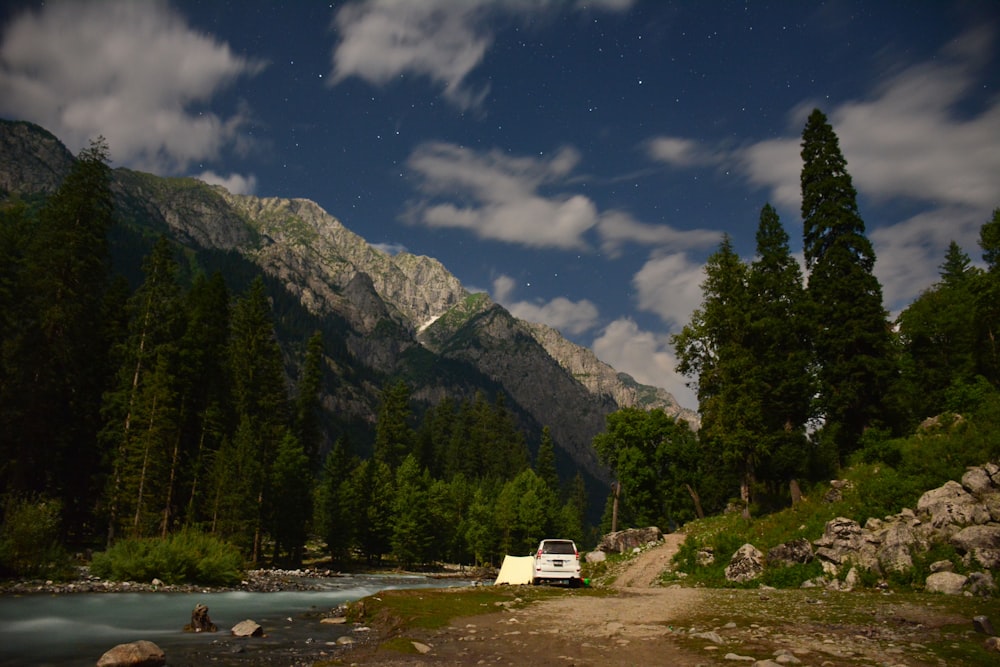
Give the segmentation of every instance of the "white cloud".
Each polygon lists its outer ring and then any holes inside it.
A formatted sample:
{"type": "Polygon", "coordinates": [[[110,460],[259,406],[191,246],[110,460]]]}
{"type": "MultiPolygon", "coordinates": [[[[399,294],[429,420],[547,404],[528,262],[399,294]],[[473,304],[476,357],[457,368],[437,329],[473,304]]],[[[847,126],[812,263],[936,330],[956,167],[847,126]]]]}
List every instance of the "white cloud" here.
{"type": "Polygon", "coordinates": [[[677,166],[686,167],[717,164],[723,159],[717,152],[707,150],[694,140],[672,137],[660,136],[649,140],[646,145],[647,154],[654,160],[677,166]]]}
{"type": "Polygon", "coordinates": [[[877,258],[875,272],[883,287],[884,301],[894,316],[911,302],[922,291],[940,279],[940,266],[944,260],[946,247],[954,240],[976,264],[978,257],[978,241],[980,227],[989,220],[968,207],[957,206],[932,209],[895,225],[875,229],[869,235],[873,243],[877,258]]]}
{"type": "Polygon", "coordinates": [[[501,275],[493,281],[493,299],[502,305],[516,317],[531,322],[545,324],[565,334],[579,335],[593,328],[598,321],[599,311],[595,304],[589,300],[572,301],[564,297],[558,297],[546,302],[514,301],[513,296],[516,284],[512,277],[501,275]]]}
{"type": "Polygon", "coordinates": [[[652,256],[634,276],[632,282],[637,292],[636,298],[638,307],[644,311],[656,314],[672,330],[678,330],[690,321],[691,313],[700,306],[702,299],[701,284],[705,278],[703,265],[691,262],[683,252],[652,256]]]}
{"type": "Polygon", "coordinates": [[[697,399],[695,393],[685,385],[687,380],[674,370],[677,364],[668,336],[639,329],[635,321],[625,318],[614,321],[608,325],[592,345],[593,352],[603,361],[618,370],[627,373],[641,383],[666,389],[682,406],[697,410],[697,399]]]}
{"type": "Polygon", "coordinates": [[[706,247],[719,242],[719,233],[706,230],[681,231],[669,226],[643,223],[620,210],[600,211],[589,197],[569,191],[580,155],[574,147],[564,147],[547,157],[517,157],[500,150],[480,152],[450,143],[436,142],[421,145],[409,156],[408,167],[420,180],[419,188],[428,199],[411,205],[406,215],[409,221],[427,226],[467,229],[482,238],[528,246],[574,250],[591,250],[588,238],[592,231],[598,235],[602,251],[613,257],[628,243],[679,250],[706,247]],[[566,189],[561,193],[542,195],[541,188],[550,190],[566,189]]]}
{"type": "Polygon", "coordinates": [[[408,165],[421,179],[421,189],[426,194],[462,198],[462,202],[424,203],[413,206],[407,215],[410,219],[430,227],[465,228],[484,238],[531,246],[582,250],[588,247],[583,235],[598,223],[597,209],[590,199],[580,195],[542,196],[536,191],[541,185],[559,183],[580,159],[575,149],[563,148],[547,159],[517,158],[497,150],[481,154],[453,144],[432,143],[419,146],[409,158],[408,165]]]}
{"type": "MultiPolygon", "coordinates": [[[[498,16],[531,17],[561,5],[557,0],[367,0],[346,4],[335,14],[334,23],[341,38],[332,55],[332,85],[355,75],[379,87],[408,72],[427,77],[443,88],[444,97],[461,109],[478,107],[489,92],[488,86],[471,86],[467,80],[470,74],[482,61],[494,38],[492,19],[498,16]]],[[[581,0],[571,7],[578,10],[624,11],[632,5],[632,0],[581,0]]]]}
{"type": "Polygon", "coordinates": [[[227,117],[194,108],[211,100],[215,94],[241,76],[256,74],[264,65],[235,55],[228,46],[190,28],[184,20],[163,2],[134,2],[127,0],[111,0],[99,2],[48,2],[39,11],[26,11],[14,17],[6,27],[0,42],[0,114],[30,120],[46,127],[76,150],[101,134],[107,139],[114,161],[139,168],[168,173],[183,172],[190,163],[215,158],[223,147],[234,144],[246,117],[240,110],[227,117]]]}
{"type": "Polygon", "coordinates": [[[256,177],[252,174],[248,175],[232,174],[225,176],[220,175],[208,169],[195,177],[211,185],[219,185],[223,187],[231,193],[238,194],[251,195],[255,193],[257,184],[256,177]]]}

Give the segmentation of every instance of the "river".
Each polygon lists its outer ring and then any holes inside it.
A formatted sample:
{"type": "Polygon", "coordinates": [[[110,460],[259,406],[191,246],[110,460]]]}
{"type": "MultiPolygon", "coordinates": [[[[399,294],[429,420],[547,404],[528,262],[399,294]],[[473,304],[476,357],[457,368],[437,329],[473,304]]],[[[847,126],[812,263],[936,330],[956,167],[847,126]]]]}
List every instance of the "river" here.
{"type": "Polygon", "coordinates": [[[113,645],[144,639],[153,641],[166,652],[168,665],[202,664],[209,660],[216,665],[239,664],[274,664],[278,655],[293,656],[303,653],[318,655],[328,647],[331,654],[337,638],[354,630],[347,625],[320,624],[320,619],[338,605],[387,589],[435,588],[464,585],[470,582],[401,575],[355,575],[316,580],[317,590],[287,592],[121,593],[80,593],[53,595],[0,596],[0,667],[50,666],[57,667],[94,666],[100,656],[113,645]],[[190,621],[191,612],[197,603],[208,605],[210,618],[220,628],[217,633],[184,633],[181,628],[190,621]],[[229,628],[247,618],[261,624],[267,636],[248,640],[231,638],[229,628]]]}

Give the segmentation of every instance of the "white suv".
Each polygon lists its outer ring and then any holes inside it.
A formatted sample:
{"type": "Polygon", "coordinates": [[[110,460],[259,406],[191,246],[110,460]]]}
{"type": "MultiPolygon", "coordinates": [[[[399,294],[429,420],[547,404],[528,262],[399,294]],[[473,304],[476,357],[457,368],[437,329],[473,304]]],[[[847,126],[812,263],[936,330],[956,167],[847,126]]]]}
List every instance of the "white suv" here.
{"type": "Polygon", "coordinates": [[[553,582],[565,582],[571,586],[579,585],[581,578],[581,570],[579,553],[574,542],[566,539],[547,539],[541,541],[536,552],[534,563],[534,570],[532,583],[536,585],[544,581],[553,582]]]}

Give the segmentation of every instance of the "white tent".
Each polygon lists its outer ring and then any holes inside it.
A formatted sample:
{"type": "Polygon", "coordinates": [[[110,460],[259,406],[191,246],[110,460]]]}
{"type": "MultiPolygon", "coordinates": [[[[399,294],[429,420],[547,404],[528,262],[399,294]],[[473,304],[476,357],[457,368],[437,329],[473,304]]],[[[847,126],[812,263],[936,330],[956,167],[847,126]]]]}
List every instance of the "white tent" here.
{"type": "Polygon", "coordinates": [[[514,556],[506,555],[502,564],[494,585],[502,584],[521,585],[532,583],[534,572],[534,556],[514,556]]]}

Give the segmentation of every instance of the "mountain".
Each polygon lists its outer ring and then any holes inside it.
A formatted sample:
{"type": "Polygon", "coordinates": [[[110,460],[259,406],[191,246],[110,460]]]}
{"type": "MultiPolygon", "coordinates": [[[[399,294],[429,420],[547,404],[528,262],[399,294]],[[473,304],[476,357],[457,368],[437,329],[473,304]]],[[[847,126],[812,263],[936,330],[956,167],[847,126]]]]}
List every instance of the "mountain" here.
{"type": "MultiPolygon", "coordinates": [[[[326,409],[332,436],[346,425],[370,439],[382,385],[390,378],[405,379],[418,411],[443,397],[472,398],[478,391],[491,398],[502,392],[507,407],[529,435],[529,445],[535,445],[542,427],[549,426],[562,470],[583,469],[590,478],[607,481],[607,474],[597,460],[590,441],[604,428],[605,415],[622,407],[661,408],[697,427],[697,415],[683,408],[663,389],[647,386],[599,361],[592,352],[569,341],[550,327],[519,320],[485,294],[472,294],[436,259],[402,252],[392,255],[376,249],[311,200],[241,196],[191,178],[165,178],[118,167],[113,173],[118,228],[113,243],[117,270],[135,275],[143,254],[160,234],[166,234],[191,255],[191,262],[202,270],[222,270],[232,289],[241,289],[257,272],[266,275],[277,315],[278,334],[293,377],[302,341],[316,328],[323,330],[328,353],[326,409]]],[[[52,134],[30,123],[0,120],[0,201],[15,194],[27,200],[54,191],[72,163],[73,156],[52,134]]]]}

